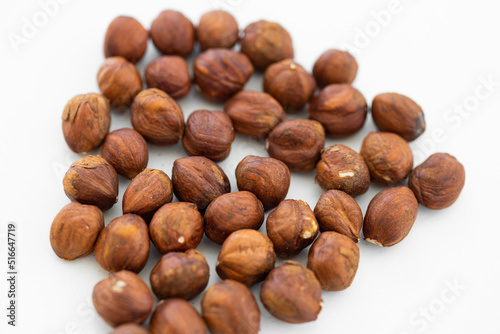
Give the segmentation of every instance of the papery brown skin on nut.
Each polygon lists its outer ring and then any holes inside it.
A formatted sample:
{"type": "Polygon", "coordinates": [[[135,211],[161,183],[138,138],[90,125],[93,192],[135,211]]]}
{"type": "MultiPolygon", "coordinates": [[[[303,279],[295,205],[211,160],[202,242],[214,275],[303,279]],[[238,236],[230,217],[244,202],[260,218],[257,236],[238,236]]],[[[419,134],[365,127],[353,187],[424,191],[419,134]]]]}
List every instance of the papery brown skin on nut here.
{"type": "Polygon", "coordinates": [[[458,198],[465,184],[465,170],[463,165],[454,157],[446,153],[435,153],[420,165],[415,168],[411,173],[409,179],[409,187],[414,193],[419,203],[430,209],[438,210],[446,208],[452,205],[458,198]]]}
{"type": "Polygon", "coordinates": [[[358,64],[355,58],[348,52],[339,50],[332,49],[324,52],[316,61],[313,68],[313,74],[319,87],[324,87],[333,84],[351,84],[354,80],[357,74],[358,68],[358,64]]]}
{"type": "Polygon", "coordinates": [[[121,56],[133,63],[137,63],[145,54],[147,47],[149,35],[148,31],[134,18],[125,16],[117,16],[110,24],[105,35],[104,46],[104,53],[105,57],[121,56]]]}
{"type": "Polygon", "coordinates": [[[129,323],[118,326],[109,334],[148,334],[151,333],[138,324],[132,323],[129,323]]]}
{"type": "Polygon", "coordinates": [[[166,10],[161,12],[151,25],[150,32],[153,43],[160,52],[167,55],[178,55],[183,57],[187,57],[193,49],[195,40],[195,31],[192,22],[181,13],[173,10],[166,10]]]}
{"type": "Polygon", "coordinates": [[[234,17],[228,12],[221,10],[213,10],[202,15],[196,30],[197,38],[203,51],[210,48],[231,48],[235,45],[239,38],[239,31],[238,24],[234,17]]]}
{"type": "Polygon", "coordinates": [[[153,313],[149,326],[149,331],[153,334],[187,333],[206,334],[206,326],[201,317],[193,306],[189,303],[182,299],[176,298],[160,301],[153,313]]]}
{"type": "Polygon", "coordinates": [[[191,88],[191,80],[188,67],[186,62],[181,56],[164,56],[154,60],[146,67],[145,74],[145,79],[149,88],[156,88],[162,90],[174,99],[180,99],[188,95],[191,88]]]}
{"type": "Polygon", "coordinates": [[[418,203],[412,191],[406,187],[393,187],[379,192],[371,201],[365,215],[363,229],[364,238],[368,241],[377,245],[385,247],[393,246],[403,240],[409,233],[416,219],[418,211],[418,203]]]}

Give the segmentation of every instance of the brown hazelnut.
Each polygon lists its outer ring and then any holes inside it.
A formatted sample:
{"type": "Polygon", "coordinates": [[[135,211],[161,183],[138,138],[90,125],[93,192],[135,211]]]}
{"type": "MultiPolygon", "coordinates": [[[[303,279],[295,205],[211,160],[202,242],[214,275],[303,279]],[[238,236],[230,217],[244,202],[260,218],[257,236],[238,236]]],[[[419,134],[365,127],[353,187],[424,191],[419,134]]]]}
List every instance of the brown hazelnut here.
{"type": "Polygon", "coordinates": [[[150,33],[154,44],[161,53],[169,55],[178,55],[184,57],[188,56],[193,49],[195,40],[195,33],[193,23],[181,13],[173,10],[166,10],[161,12],[155,20],[151,23],[150,33]]]}
{"type": "Polygon", "coordinates": [[[316,86],[315,78],[300,65],[295,62],[291,59],[286,59],[268,66],[265,72],[263,85],[264,91],[268,93],[281,103],[287,112],[294,112],[302,110],[306,104],[313,96],[316,86]]]}
{"type": "Polygon", "coordinates": [[[90,205],[84,205],[76,202],[72,202],[61,209],[54,219],[51,226],[50,233],[50,241],[52,248],[58,257],[69,261],[86,256],[92,252],[97,238],[99,234],[104,227],[104,218],[102,212],[98,207],[90,205]]]}
{"type": "Polygon", "coordinates": [[[261,92],[247,90],[238,93],[226,102],[224,109],[231,119],[235,130],[240,133],[258,139],[266,138],[269,133],[276,125],[285,120],[285,114],[280,104],[269,94],[261,92]]]}
{"type": "Polygon", "coordinates": [[[320,153],[324,146],[325,138],[325,133],[323,127],[319,122],[311,120],[296,119],[282,122],[273,129],[267,138],[266,147],[270,156],[282,161],[288,166],[291,171],[304,172],[314,169],[320,157],[320,153]]]}
{"type": "Polygon", "coordinates": [[[226,280],[214,284],[206,291],[201,302],[202,313],[209,329],[212,334],[237,334],[241,333],[250,334],[255,334],[259,332],[260,326],[260,311],[256,301],[251,291],[242,283],[232,280],[226,280]]]}
{"type": "Polygon", "coordinates": [[[413,166],[413,155],[410,147],[406,141],[396,134],[385,132],[372,132],[367,135],[363,141],[360,153],[363,157],[370,171],[371,179],[376,182],[383,185],[393,185],[404,181],[411,171],[413,166]]]}
{"type": "Polygon", "coordinates": [[[356,60],[349,52],[332,49],[324,52],[316,61],[313,68],[313,74],[319,86],[324,87],[331,84],[351,84],[355,79],[358,69],[358,64],[356,60]]]}
{"type": "Polygon", "coordinates": [[[272,315],[281,320],[290,323],[302,323],[315,321],[322,308],[321,287],[319,282],[312,271],[301,264],[294,261],[286,261],[271,271],[262,285],[260,292],[260,297],[265,307],[272,315]]]}
{"type": "Polygon", "coordinates": [[[253,229],[258,230],[261,226],[264,220],[264,209],[262,204],[255,195],[247,191],[238,191],[240,192],[229,193],[221,195],[213,200],[207,208],[204,216],[205,222],[205,232],[208,238],[221,245],[227,237],[232,233],[238,230],[245,229],[253,229]]]}
{"type": "Polygon", "coordinates": [[[156,308],[149,324],[149,329],[152,334],[190,333],[199,334],[206,334],[206,326],[202,319],[194,307],[183,299],[175,298],[161,301],[156,308]]]}
{"type": "Polygon", "coordinates": [[[63,121],[62,125],[64,137],[70,149],[76,153],[85,153],[99,146],[103,141],[109,131],[110,123],[110,108],[109,101],[103,96],[99,94],[87,94],[85,95],[78,95],[72,98],[65,106],[62,117],[63,121]]]}
{"type": "Polygon", "coordinates": [[[200,54],[194,61],[194,81],[198,90],[206,97],[210,99],[222,101],[226,100],[236,93],[243,89],[243,88],[253,73],[253,67],[249,59],[243,54],[233,50],[220,48],[216,49],[209,49],[200,54]]]}
{"type": "Polygon", "coordinates": [[[139,325],[134,323],[129,323],[118,326],[109,334],[149,334],[149,332],[145,329],[139,325]]]}
{"type": "Polygon", "coordinates": [[[268,157],[260,157],[251,155],[244,158],[238,165],[236,169],[236,178],[239,191],[251,191],[262,203],[266,211],[277,206],[286,196],[288,192],[290,184],[290,172],[288,168],[282,161],[268,157]]]}
{"type": "Polygon", "coordinates": [[[138,273],[144,268],[149,257],[150,245],[148,230],[147,226],[144,221],[140,216],[132,214],[126,214],[122,216],[114,219],[102,230],[95,245],[94,254],[97,261],[102,268],[108,271],[113,272],[124,270],[129,270],[138,273]]]}
{"type": "Polygon", "coordinates": [[[198,156],[176,159],[173,164],[172,175],[173,186],[175,195],[180,201],[189,202],[196,204],[199,210],[205,210],[212,200],[221,195],[231,191],[230,183],[227,176],[219,166],[208,158],[198,156]]]}
{"type": "Polygon", "coordinates": [[[168,95],[159,89],[151,88],[140,92],[135,99],[131,107],[131,119],[134,129],[140,133],[148,141],[157,145],[171,145],[180,141],[184,132],[185,125],[184,122],[184,116],[181,107],[168,95]]]}
{"type": "Polygon", "coordinates": [[[167,203],[159,209],[153,217],[149,226],[150,237],[153,243],[159,252],[163,254],[174,251],[184,251],[196,248],[201,241],[204,233],[203,219],[196,205],[192,203],[183,202],[167,203]]]}
{"type": "Polygon", "coordinates": [[[111,275],[97,283],[94,288],[92,298],[94,306],[97,312],[110,326],[115,327],[123,324],[132,323],[141,324],[147,319],[153,307],[154,301],[152,294],[148,287],[137,274],[126,270],[122,270],[111,275]]]}
{"type": "Polygon", "coordinates": [[[409,187],[414,193],[419,203],[428,208],[437,210],[446,208],[452,205],[458,198],[465,184],[465,170],[462,164],[454,157],[445,153],[435,153],[420,165],[416,167],[410,175],[409,180],[409,187]]]}
{"type": "Polygon", "coordinates": [[[202,15],[196,30],[197,38],[203,51],[210,48],[231,48],[235,45],[239,38],[239,31],[238,24],[234,17],[228,12],[221,10],[213,10],[202,15]]]}
{"type": "Polygon", "coordinates": [[[124,128],[113,131],[108,134],[101,150],[101,156],[114,167],[118,173],[130,179],[132,179],[145,169],[149,159],[147,143],[141,135],[135,130],[128,128],[124,128]]]}
{"type": "Polygon", "coordinates": [[[99,88],[103,95],[108,98],[113,108],[122,109],[129,107],[134,98],[142,89],[142,80],[136,67],[131,63],[122,57],[108,57],[98,71],[97,80],[99,88]]]}
{"type": "Polygon", "coordinates": [[[248,56],[255,67],[260,70],[264,70],[268,66],[273,63],[289,58],[293,58],[294,52],[291,37],[287,30],[277,23],[262,20],[249,24],[244,31],[244,36],[240,42],[242,52],[248,56]]]}
{"type": "Polygon", "coordinates": [[[419,137],[425,130],[426,125],[423,111],[421,107],[411,99],[403,95],[392,93],[379,94],[373,99],[371,111],[373,119],[377,127],[381,131],[392,132],[397,134],[408,141],[412,141],[419,137]]]}
{"type": "Polygon", "coordinates": [[[354,197],[364,193],[368,190],[370,183],[370,172],[362,156],[358,153],[345,145],[337,144],[325,148],[321,153],[321,160],[317,163],[315,180],[325,191],[333,189],[341,190],[354,197]]]}
{"type": "Polygon", "coordinates": [[[367,114],[367,104],[365,99],[360,92],[349,84],[333,84],[323,88],[320,92],[311,102],[308,110],[309,118],[320,122],[324,127],[327,133],[335,137],[345,137],[353,134],[359,131],[363,126],[365,122],[367,114]]]}
{"type": "Polygon", "coordinates": [[[334,232],[324,232],[318,238],[311,247],[308,256],[308,260],[307,267],[312,270],[320,283],[323,289],[329,291],[340,291],[349,287],[352,283],[358,268],[359,260],[359,248],[350,238],[341,234],[334,232]]]}
{"type": "Polygon", "coordinates": [[[197,110],[190,114],[186,123],[186,128],[182,142],[183,147],[187,154],[197,156],[204,156],[214,161],[222,161],[230,154],[232,142],[234,141],[235,135],[231,120],[227,114],[221,111],[197,110]]]}
{"type": "Polygon", "coordinates": [[[312,243],[318,234],[319,226],[314,214],[306,202],[299,200],[288,199],[281,202],[277,208],[268,215],[266,223],[267,234],[273,243],[277,255],[283,258],[289,258],[298,255],[301,251],[312,243]]]}
{"type": "Polygon", "coordinates": [[[185,97],[189,93],[191,86],[191,79],[186,61],[181,56],[164,56],[154,60],[146,67],[145,74],[145,79],[149,88],[156,88],[163,91],[175,99],[179,99],[185,97]]]}
{"type": "Polygon", "coordinates": [[[314,210],[315,215],[321,231],[333,231],[344,235],[348,237],[356,243],[360,241],[360,233],[363,223],[363,215],[361,209],[355,200],[349,195],[343,191],[337,190],[330,190],[321,195],[314,210]]]}
{"type": "Polygon", "coordinates": [[[395,245],[404,239],[410,231],[416,219],[418,211],[418,203],[412,191],[406,187],[393,187],[379,192],[371,201],[367,209],[364,220],[363,233],[366,240],[379,246],[388,247],[395,245]]]}
{"type": "Polygon", "coordinates": [[[118,200],[118,176],[116,170],[104,159],[99,156],[94,156],[90,155],[82,158],[72,164],[65,175],[63,180],[63,184],[65,193],[72,201],[76,201],[83,204],[95,205],[104,211],[110,209],[118,200]]]}
{"type": "Polygon", "coordinates": [[[104,48],[104,53],[105,57],[121,56],[122,57],[133,63],[137,63],[145,54],[147,47],[149,35],[148,31],[134,18],[125,16],[117,16],[110,24],[105,35],[104,48]]]}
{"type": "Polygon", "coordinates": [[[209,267],[203,254],[196,250],[191,249],[183,253],[177,252],[173,252],[163,255],[160,260],[153,269],[150,276],[150,281],[152,289],[158,299],[166,299],[175,297],[190,300],[202,292],[208,284],[209,278],[209,267]]]}

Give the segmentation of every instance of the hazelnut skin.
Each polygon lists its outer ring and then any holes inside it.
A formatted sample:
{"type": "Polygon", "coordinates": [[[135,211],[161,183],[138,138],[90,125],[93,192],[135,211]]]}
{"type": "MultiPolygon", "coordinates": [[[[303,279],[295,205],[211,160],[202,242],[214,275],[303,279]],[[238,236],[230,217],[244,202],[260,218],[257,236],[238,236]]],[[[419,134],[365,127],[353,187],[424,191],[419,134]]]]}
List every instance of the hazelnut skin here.
{"type": "Polygon", "coordinates": [[[357,74],[358,68],[358,64],[355,58],[348,52],[339,50],[332,49],[324,52],[316,61],[313,68],[313,74],[318,84],[318,86],[323,87],[333,84],[351,84],[354,80],[357,74]]]}
{"type": "Polygon", "coordinates": [[[125,16],[117,16],[110,24],[105,35],[104,48],[104,54],[106,58],[109,57],[120,56],[126,59],[132,63],[137,63],[145,54],[147,47],[149,35],[148,31],[134,18],[125,16]]]}
{"type": "Polygon", "coordinates": [[[153,334],[187,333],[206,334],[206,326],[202,319],[194,307],[183,299],[175,298],[161,301],[156,308],[152,316],[149,326],[149,331],[153,334]]]}
{"type": "Polygon", "coordinates": [[[181,56],[164,56],[154,60],[146,67],[145,74],[145,79],[149,88],[156,88],[162,90],[174,99],[180,99],[188,95],[191,88],[191,79],[186,61],[181,56]]]}
{"type": "Polygon", "coordinates": [[[202,15],[196,30],[197,38],[203,51],[210,48],[231,48],[235,45],[239,38],[239,31],[238,24],[234,17],[228,12],[221,10],[213,10],[202,15]]]}
{"type": "Polygon", "coordinates": [[[118,326],[109,334],[148,334],[151,333],[139,325],[134,323],[129,323],[118,326]]]}
{"type": "Polygon", "coordinates": [[[190,54],[193,49],[195,40],[195,33],[193,23],[181,13],[173,10],[165,10],[160,13],[156,19],[152,22],[150,30],[151,37],[155,46],[161,53],[169,55],[176,55],[186,57],[190,54]]]}

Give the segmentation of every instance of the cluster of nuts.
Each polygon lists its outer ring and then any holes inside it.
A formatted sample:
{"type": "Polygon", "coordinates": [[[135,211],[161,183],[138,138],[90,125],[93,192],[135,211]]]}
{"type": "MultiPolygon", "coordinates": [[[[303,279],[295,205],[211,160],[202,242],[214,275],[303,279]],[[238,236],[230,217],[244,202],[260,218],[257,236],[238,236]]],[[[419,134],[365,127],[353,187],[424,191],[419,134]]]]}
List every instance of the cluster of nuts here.
{"type": "Polygon", "coordinates": [[[50,241],[56,256],[69,261],[94,253],[97,263],[112,274],[95,285],[92,299],[97,312],[117,333],[205,333],[207,326],[212,333],[258,333],[260,326],[260,309],[249,287],[261,282],[260,299],[270,314],[288,323],[302,323],[315,320],[322,309],[322,290],[339,291],[348,288],[354,280],[360,257],[358,243],[362,234],[367,241],[387,248],[405,239],[416,219],[419,204],[431,209],[444,209],[456,201],[464,185],[465,173],[463,166],[451,155],[437,152],[415,169],[410,144],[425,131],[423,109],[408,97],[393,93],[380,94],[372,101],[371,114],[379,131],[367,134],[359,152],[340,144],[325,147],[325,137],[341,138],[359,132],[367,119],[368,105],[362,94],[351,85],[357,75],[358,63],[348,52],[328,50],[317,59],[311,74],[293,59],[294,52],[290,34],[278,23],[263,20],[249,24],[240,37],[238,24],[231,14],[218,10],[203,14],[196,28],[182,13],[168,9],[159,14],[148,31],[134,18],[121,16],[112,21],[105,36],[104,49],[105,61],[96,76],[101,94],[78,95],[69,101],[63,111],[63,133],[69,148],[79,154],[101,147],[101,155],[87,155],[72,164],[63,180],[64,191],[71,201],[55,217],[50,232],[50,241]],[[258,139],[265,139],[269,157],[246,156],[235,169],[238,191],[233,193],[227,175],[216,163],[229,156],[236,132],[258,139]],[[197,40],[202,51],[195,60],[193,85],[207,99],[225,102],[224,111],[196,110],[185,121],[183,111],[176,101],[189,93],[192,83],[185,57],[191,53],[197,40]],[[324,191],[313,210],[305,201],[286,199],[292,172],[314,171],[316,181],[324,191]],[[180,142],[188,156],[175,160],[170,178],[164,171],[148,168],[148,144],[171,145],[180,142]],[[196,249],[204,235],[221,246],[215,269],[222,280],[206,289],[209,281],[209,265],[203,254],[196,249]],[[131,180],[123,196],[123,214],[105,225],[102,211],[110,209],[118,200],[118,173],[131,180]],[[130,108],[133,129],[121,129],[110,132],[111,109],[130,108]],[[146,53],[149,37],[163,56],[151,62],[145,72],[146,89],[135,65],[146,53]],[[381,191],[372,199],[364,216],[354,197],[366,193],[371,182],[393,187],[381,191]],[[145,266],[150,254],[150,240],[162,256],[150,274],[150,288],[137,275],[145,266]],[[264,71],[263,92],[242,90],[255,70],[264,71]],[[308,119],[287,120],[286,113],[301,112],[308,103],[308,119]],[[200,315],[187,301],[204,292],[200,315]],[[307,266],[291,260],[309,246],[307,266]],[[151,315],[148,331],[140,326],[151,315]],[[276,267],[277,257],[287,260],[276,267]],[[257,231],[265,223],[266,234],[257,231]],[[241,52],[232,48],[239,42],[241,52]],[[154,311],[155,297],[160,300],[154,311]],[[408,187],[401,185],[409,177],[408,187]]]}

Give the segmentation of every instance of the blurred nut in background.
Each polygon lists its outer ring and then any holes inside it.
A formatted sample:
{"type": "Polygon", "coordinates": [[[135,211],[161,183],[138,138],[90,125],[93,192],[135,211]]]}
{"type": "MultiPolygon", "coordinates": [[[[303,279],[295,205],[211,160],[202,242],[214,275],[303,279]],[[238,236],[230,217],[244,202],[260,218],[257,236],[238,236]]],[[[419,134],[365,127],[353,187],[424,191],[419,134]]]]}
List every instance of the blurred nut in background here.
{"type": "Polygon", "coordinates": [[[238,24],[234,17],[228,12],[221,10],[213,10],[202,15],[196,30],[198,40],[202,51],[211,48],[231,48],[235,45],[239,38],[239,31],[238,24]]]}
{"type": "Polygon", "coordinates": [[[141,326],[137,324],[133,323],[129,323],[118,326],[109,334],[149,334],[149,332],[141,326]]]}
{"type": "Polygon", "coordinates": [[[149,331],[153,334],[189,333],[206,334],[206,326],[201,317],[193,306],[184,300],[177,298],[164,300],[159,303],[154,311],[149,324],[149,331]]]}
{"type": "Polygon", "coordinates": [[[149,88],[156,88],[162,90],[174,99],[180,99],[188,95],[191,87],[191,79],[186,61],[181,56],[164,56],[154,60],[146,67],[145,74],[145,79],[149,88]]]}
{"type": "Polygon", "coordinates": [[[150,33],[154,44],[161,53],[169,55],[178,55],[184,57],[188,56],[194,47],[195,37],[194,27],[191,21],[178,11],[170,10],[165,10],[159,14],[157,18],[151,23],[150,33]]]}
{"type": "Polygon", "coordinates": [[[317,82],[318,86],[323,87],[333,84],[351,84],[354,80],[357,74],[358,68],[358,64],[356,60],[349,52],[332,49],[324,52],[316,61],[313,68],[313,74],[317,82]]]}
{"type": "Polygon", "coordinates": [[[110,23],[105,36],[104,47],[104,53],[105,57],[109,57],[120,56],[133,63],[137,63],[145,54],[147,47],[149,35],[148,31],[134,18],[125,16],[119,16],[110,23]]]}

